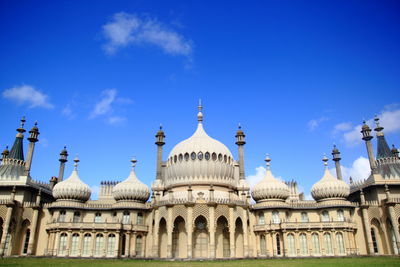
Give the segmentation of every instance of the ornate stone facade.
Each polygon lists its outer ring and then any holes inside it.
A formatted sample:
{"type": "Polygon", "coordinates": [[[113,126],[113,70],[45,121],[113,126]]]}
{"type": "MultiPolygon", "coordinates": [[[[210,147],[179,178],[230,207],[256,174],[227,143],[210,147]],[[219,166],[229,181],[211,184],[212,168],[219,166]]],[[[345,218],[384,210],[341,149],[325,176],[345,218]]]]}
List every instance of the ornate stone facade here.
{"type": "MultiPolygon", "coordinates": [[[[156,134],[157,156],[157,169],[150,200],[150,189],[137,179],[134,168],[137,160],[132,160],[133,166],[128,178],[122,182],[108,181],[101,182],[99,200],[90,200],[90,189],[78,175],[78,159],[74,159],[76,167],[70,177],[63,181],[64,169],[68,156],[67,149],[63,149],[60,155],[60,169],[58,177],[52,177],[49,184],[35,181],[30,175],[30,171],[35,144],[38,140],[39,130],[35,124],[29,133],[29,148],[26,161],[23,154],[24,118],[11,151],[4,149],[0,171],[0,254],[4,256],[25,255],[75,257],[202,258],[295,257],[304,257],[399,254],[400,244],[399,226],[400,212],[400,161],[397,149],[390,150],[377,120],[378,153],[376,159],[372,150],[370,128],[364,124],[362,132],[370,160],[371,174],[366,180],[348,184],[343,181],[340,166],[340,151],[335,147],[332,153],[338,179],[333,177],[326,166],[322,179],[313,186],[312,193],[315,200],[304,200],[303,194],[297,191],[297,182],[281,182],[273,176],[270,166],[270,157],[266,158],[267,170],[264,180],[251,189],[245,179],[243,147],[245,143],[245,136],[240,127],[236,135],[239,159],[235,160],[228,148],[223,144],[207,135],[203,126],[202,106],[199,104],[198,127],[194,134],[174,147],[167,159],[163,162],[163,148],[165,136],[161,128],[156,134]]],[[[329,160],[325,156],[324,165],[329,160]]]]}

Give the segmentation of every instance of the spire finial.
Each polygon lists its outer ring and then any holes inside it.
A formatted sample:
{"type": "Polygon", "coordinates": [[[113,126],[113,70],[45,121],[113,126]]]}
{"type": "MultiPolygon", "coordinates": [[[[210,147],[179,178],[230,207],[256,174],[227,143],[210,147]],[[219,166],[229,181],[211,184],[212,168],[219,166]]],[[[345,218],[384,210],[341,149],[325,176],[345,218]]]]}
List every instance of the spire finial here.
{"type": "Polygon", "coordinates": [[[24,125],[26,121],[25,116],[23,116],[20,121],[21,121],[21,125],[20,128],[24,128],[24,125]]]}
{"type": "Polygon", "coordinates": [[[241,127],[241,123],[239,121],[238,125],[238,129],[239,129],[243,128],[241,127]]]}
{"type": "Polygon", "coordinates": [[[384,128],[380,126],[379,118],[376,114],[374,119],[376,126],[376,128],[374,130],[376,131],[378,136],[383,136],[383,132],[382,131],[384,128]]]}
{"type": "Polygon", "coordinates": [[[137,161],[135,156],[133,156],[131,160],[132,168],[133,170],[135,168],[137,161]]]}
{"type": "Polygon", "coordinates": [[[27,131],[24,128],[24,127],[26,120],[25,121],[25,116],[23,116],[20,121],[21,121],[20,126],[17,130],[18,134],[17,133],[17,137],[23,138],[23,133],[27,131]]]}
{"type": "Polygon", "coordinates": [[[266,162],[267,170],[271,169],[270,168],[270,161],[271,161],[270,157],[268,153],[266,153],[265,162],[266,162]]]}
{"type": "Polygon", "coordinates": [[[77,170],[78,164],[80,161],[78,157],[78,155],[77,153],[74,159],[74,170],[77,170]]]}
{"type": "Polygon", "coordinates": [[[326,154],[325,152],[322,160],[324,162],[324,166],[327,167],[328,167],[328,159],[326,155],[326,154]]]}
{"type": "Polygon", "coordinates": [[[160,123],[159,129],[162,130],[163,126],[162,127],[162,123],[160,123]]]}
{"type": "Polygon", "coordinates": [[[201,123],[202,123],[203,119],[203,116],[202,111],[203,107],[201,101],[201,99],[199,99],[198,110],[198,116],[197,114],[198,122],[201,123]]]}

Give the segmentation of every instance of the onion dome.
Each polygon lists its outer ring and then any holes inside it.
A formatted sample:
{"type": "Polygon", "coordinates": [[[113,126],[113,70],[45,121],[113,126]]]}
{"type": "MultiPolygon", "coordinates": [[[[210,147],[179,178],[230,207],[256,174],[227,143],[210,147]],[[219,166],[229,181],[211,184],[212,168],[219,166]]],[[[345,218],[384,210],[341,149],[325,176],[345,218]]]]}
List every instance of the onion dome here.
{"type": "Polygon", "coordinates": [[[332,176],[328,168],[328,157],[324,156],[323,160],[325,167],[325,171],[323,176],[321,180],[314,184],[311,190],[311,194],[314,199],[319,200],[335,198],[345,198],[349,195],[350,191],[349,185],[342,180],[339,180],[332,176]]]}
{"type": "Polygon", "coordinates": [[[6,147],[1,154],[2,155],[2,159],[6,158],[9,154],[8,145],[6,147]]]}
{"type": "Polygon", "coordinates": [[[53,189],[53,196],[58,200],[73,200],[78,201],[85,202],[89,199],[91,194],[91,190],[88,185],[87,185],[81,181],[78,175],[77,167],[79,160],[77,157],[74,160],[74,169],[71,175],[65,180],[56,184],[53,189]]]}
{"type": "Polygon", "coordinates": [[[203,127],[203,121],[202,106],[199,102],[198,111],[198,125],[194,134],[187,139],[179,143],[173,148],[168,157],[167,163],[165,185],[167,187],[186,185],[190,182],[192,185],[197,184],[203,184],[207,185],[212,184],[215,186],[219,185],[231,187],[235,186],[234,173],[234,160],[232,154],[226,146],[220,142],[210,137],[205,131],[203,127]]]}
{"type": "Polygon", "coordinates": [[[113,197],[118,201],[131,201],[146,202],[150,195],[150,191],[148,187],[143,183],[139,181],[135,173],[136,159],[132,159],[132,169],[127,179],[115,185],[112,191],[113,197]]]}
{"type": "Polygon", "coordinates": [[[253,187],[252,194],[253,198],[258,202],[267,201],[277,200],[282,201],[286,200],[289,196],[289,189],[287,185],[283,182],[275,178],[272,173],[270,169],[270,164],[271,158],[270,160],[268,153],[265,160],[267,169],[264,178],[258,184],[253,187]]]}
{"type": "Polygon", "coordinates": [[[37,126],[38,123],[36,121],[34,125],[29,132],[29,135],[28,140],[31,142],[37,142],[38,140],[39,130],[37,126]]]}

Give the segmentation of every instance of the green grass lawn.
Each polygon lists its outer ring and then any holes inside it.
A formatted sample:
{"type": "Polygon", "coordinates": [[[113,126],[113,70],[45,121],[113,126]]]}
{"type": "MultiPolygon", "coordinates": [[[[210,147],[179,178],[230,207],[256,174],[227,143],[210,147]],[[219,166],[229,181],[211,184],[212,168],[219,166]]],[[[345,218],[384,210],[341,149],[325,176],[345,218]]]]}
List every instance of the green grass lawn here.
{"type": "Polygon", "coordinates": [[[122,260],[100,259],[73,259],[51,258],[21,258],[8,258],[0,259],[0,266],[38,266],[42,267],[51,266],[56,266],[60,267],[65,266],[72,266],[76,267],[85,266],[93,266],[98,267],[107,266],[120,267],[118,266],[145,267],[176,267],[180,266],[201,267],[209,267],[213,266],[226,267],[242,267],[271,266],[275,267],[284,266],[333,266],[338,267],[353,266],[400,266],[400,257],[373,257],[351,258],[323,258],[301,259],[267,259],[247,260],[215,261],[168,261],[146,260],[122,260]]]}

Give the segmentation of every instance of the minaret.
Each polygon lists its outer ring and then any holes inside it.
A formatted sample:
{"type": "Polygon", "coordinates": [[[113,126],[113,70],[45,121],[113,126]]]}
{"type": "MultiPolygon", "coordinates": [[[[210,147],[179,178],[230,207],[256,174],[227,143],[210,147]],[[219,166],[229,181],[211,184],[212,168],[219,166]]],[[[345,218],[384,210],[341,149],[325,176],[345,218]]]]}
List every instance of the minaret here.
{"type": "Polygon", "coordinates": [[[333,159],[334,163],[335,162],[336,171],[337,179],[342,180],[343,180],[342,175],[342,173],[340,163],[341,158],[340,157],[340,152],[337,148],[335,144],[332,151],[333,159]]]}
{"type": "Polygon", "coordinates": [[[29,134],[28,141],[30,142],[29,144],[27,158],[25,165],[25,175],[29,177],[32,162],[35,145],[35,144],[38,140],[39,130],[37,126],[37,122],[35,122],[35,124],[29,132],[30,136],[29,134]]]}
{"type": "Polygon", "coordinates": [[[157,180],[161,180],[161,174],[162,162],[163,146],[165,143],[165,137],[164,133],[162,129],[162,125],[161,124],[159,130],[157,133],[155,137],[156,137],[156,141],[155,143],[157,146],[157,159],[156,174],[156,178],[157,180]]]}
{"type": "Polygon", "coordinates": [[[376,131],[377,141],[377,154],[376,159],[385,158],[393,157],[393,155],[386,141],[383,130],[384,128],[380,126],[379,120],[380,119],[376,116],[374,120],[376,125],[376,127],[374,130],[376,131]]]}
{"type": "Polygon", "coordinates": [[[371,129],[370,128],[366,123],[367,122],[363,121],[362,129],[361,132],[363,136],[362,140],[363,139],[365,141],[368,154],[369,161],[371,170],[373,174],[377,174],[377,170],[374,156],[373,149],[371,141],[372,137],[373,138],[370,133],[371,133],[371,129]]]}
{"type": "Polygon", "coordinates": [[[65,164],[68,160],[67,161],[68,153],[66,149],[66,147],[65,145],[62,151],[61,151],[59,160],[60,162],[59,173],[58,178],[58,182],[61,182],[63,179],[64,174],[65,164]]]}
{"type": "Polygon", "coordinates": [[[236,136],[236,145],[238,145],[239,163],[239,178],[240,180],[244,180],[245,179],[244,162],[244,146],[246,142],[245,141],[245,135],[243,131],[241,130],[241,126],[239,123],[238,128],[235,138],[236,136]]]}
{"type": "Polygon", "coordinates": [[[6,158],[7,158],[9,154],[8,145],[6,145],[6,147],[1,154],[2,157],[1,157],[0,161],[2,161],[6,158]]]}
{"type": "Polygon", "coordinates": [[[21,120],[21,124],[19,128],[17,130],[18,133],[17,134],[13,145],[8,156],[8,158],[15,159],[19,160],[24,161],[23,146],[24,131],[25,133],[26,131],[24,128],[25,120],[26,122],[25,117],[22,117],[21,120]]]}

